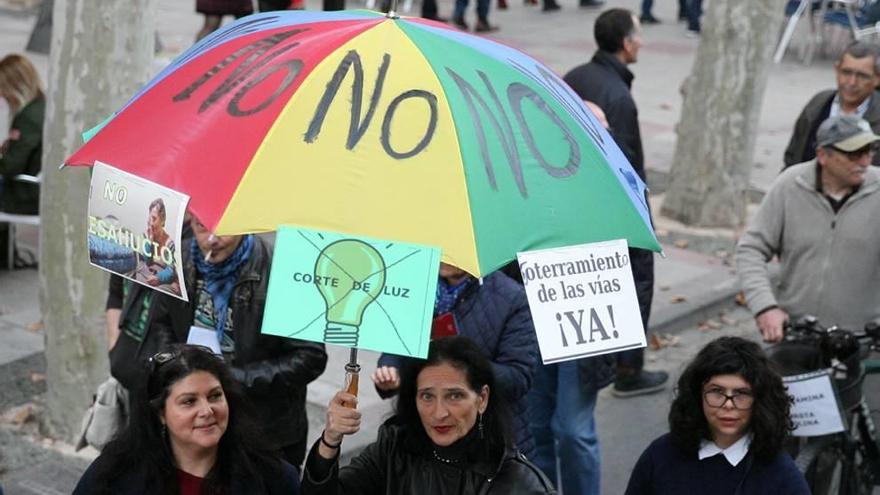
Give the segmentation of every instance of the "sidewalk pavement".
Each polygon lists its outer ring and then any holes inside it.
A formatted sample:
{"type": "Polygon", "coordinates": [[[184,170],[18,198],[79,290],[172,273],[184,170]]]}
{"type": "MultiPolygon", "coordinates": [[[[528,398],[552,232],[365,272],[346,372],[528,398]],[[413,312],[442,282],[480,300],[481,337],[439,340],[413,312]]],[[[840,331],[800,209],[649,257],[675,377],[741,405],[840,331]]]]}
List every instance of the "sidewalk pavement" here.
{"type": "MultiPolygon", "coordinates": [[[[684,330],[685,334],[701,335],[694,327],[731,303],[736,286],[730,262],[735,232],[689,229],[657,217],[657,230],[664,244],[665,258],[657,257],[655,295],[651,326],[655,332],[666,333],[684,330]]],[[[644,47],[639,62],[631,67],[636,75],[633,91],[639,107],[650,185],[658,191],[671,162],[675,141],[675,124],[681,108],[680,86],[690,71],[698,41],[684,37],[684,26],[675,22],[674,2],[659,2],[654,14],[668,22],[643,28],[644,47]]],[[[28,326],[40,320],[37,271],[0,271],[0,410],[18,404],[45,389],[38,377],[45,365],[42,359],[43,334],[28,326]]],[[[544,15],[539,9],[512,2],[508,11],[492,11],[491,19],[502,28],[494,38],[530,53],[560,73],[588,60],[595,49],[590,30],[599,10],[578,8],[576,0],[562,0],[563,11],[544,15]]],[[[773,67],[759,124],[758,142],[751,182],[756,190],[766,189],[778,170],[792,124],[803,105],[815,92],[834,84],[830,60],[817,60],[811,67],[788,61],[773,67]]],[[[84,461],[54,456],[38,462],[9,460],[7,434],[3,439],[5,461],[0,461],[10,472],[0,475],[6,494],[69,493],[84,461]]],[[[202,21],[189,1],[159,0],[159,32],[164,48],[157,65],[168,61],[190,44],[202,21]]],[[[379,425],[390,412],[391,402],[379,399],[369,381],[376,359],[375,353],[362,352],[361,408],[365,423],[360,434],[346,440],[346,456],[372,441],[379,425]]],[[[309,386],[310,439],[321,432],[325,405],[342,384],[348,350],[329,346],[330,359],[326,373],[309,386]]],[[[34,12],[13,11],[8,0],[0,0],[0,55],[23,50],[35,18],[34,12]]],[[[632,453],[620,455],[620,442],[603,446],[603,457],[612,461],[604,463],[605,493],[619,493],[619,479],[632,467],[632,453]]],[[[619,410],[635,402],[617,401],[603,393],[598,409],[601,428],[612,429],[619,410]]],[[[674,362],[663,361],[677,352],[649,353],[649,365],[670,369],[674,362]]],[[[37,231],[21,228],[18,235],[23,244],[36,244],[37,231]]],[[[639,0],[608,0],[607,6],[638,9],[639,0]]],[[[44,78],[48,75],[48,56],[31,55],[44,78]]],[[[440,0],[440,15],[449,15],[453,0],[440,0]]],[[[309,9],[320,9],[319,0],[307,0],[309,9]]],[[[5,116],[0,108],[0,125],[5,116]]]]}

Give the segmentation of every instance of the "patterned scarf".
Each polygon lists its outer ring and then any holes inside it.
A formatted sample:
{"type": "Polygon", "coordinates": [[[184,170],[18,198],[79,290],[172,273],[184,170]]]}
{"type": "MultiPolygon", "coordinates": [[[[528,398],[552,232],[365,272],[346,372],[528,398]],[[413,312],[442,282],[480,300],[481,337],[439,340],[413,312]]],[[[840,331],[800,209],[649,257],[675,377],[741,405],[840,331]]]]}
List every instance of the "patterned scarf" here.
{"type": "Polygon", "coordinates": [[[474,280],[472,277],[468,277],[454,286],[449,284],[442,276],[438,281],[436,293],[434,313],[435,317],[442,314],[450,312],[455,306],[459,297],[463,293],[464,289],[470,285],[474,280]]]}
{"type": "Polygon", "coordinates": [[[194,238],[191,243],[191,255],[199,276],[204,280],[206,289],[211,296],[214,304],[215,326],[218,338],[218,342],[222,342],[222,338],[228,311],[228,306],[237,278],[237,271],[249,258],[252,252],[254,243],[252,235],[246,235],[232,254],[225,260],[217,264],[207,263],[194,238]]]}

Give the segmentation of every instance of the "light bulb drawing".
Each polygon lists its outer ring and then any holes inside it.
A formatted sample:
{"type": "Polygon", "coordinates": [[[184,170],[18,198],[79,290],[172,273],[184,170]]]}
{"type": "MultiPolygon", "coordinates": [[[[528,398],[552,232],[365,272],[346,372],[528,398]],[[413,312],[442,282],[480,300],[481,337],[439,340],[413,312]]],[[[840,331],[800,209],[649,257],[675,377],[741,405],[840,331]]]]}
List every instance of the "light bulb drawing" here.
{"type": "Polygon", "coordinates": [[[314,269],[315,280],[322,280],[315,285],[326,303],[326,325],[324,333],[325,342],[353,347],[358,346],[359,330],[365,309],[381,294],[385,284],[385,262],[380,253],[371,245],[357,239],[343,239],[327,245],[318,255],[314,269]]]}

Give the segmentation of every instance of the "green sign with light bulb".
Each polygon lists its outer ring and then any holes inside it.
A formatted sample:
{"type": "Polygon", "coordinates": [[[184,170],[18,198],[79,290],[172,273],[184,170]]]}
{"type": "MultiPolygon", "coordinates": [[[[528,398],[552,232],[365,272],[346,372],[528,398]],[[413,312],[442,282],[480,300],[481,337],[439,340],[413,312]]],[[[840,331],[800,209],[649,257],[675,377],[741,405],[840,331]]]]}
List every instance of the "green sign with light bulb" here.
{"type": "Polygon", "coordinates": [[[424,358],[427,354],[439,268],[440,250],[432,247],[352,236],[347,234],[318,231],[282,225],[277,232],[262,333],[424,358]]]}

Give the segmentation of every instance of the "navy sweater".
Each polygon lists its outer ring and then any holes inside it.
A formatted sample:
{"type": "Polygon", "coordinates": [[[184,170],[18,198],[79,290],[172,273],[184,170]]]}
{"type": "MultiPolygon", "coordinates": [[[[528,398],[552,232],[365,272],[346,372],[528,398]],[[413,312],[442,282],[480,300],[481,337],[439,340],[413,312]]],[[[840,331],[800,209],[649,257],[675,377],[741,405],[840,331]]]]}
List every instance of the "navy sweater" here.
{"type": "Polygon", "coordinates": [[[782,452],[770,463],[761,462],[748,456],[734,467],[720,454],[700,461],[696,454],[685,453],[673,443],[671,435],[667,433],[657,439],[643,452],[632,473],[625,495],[679,495],[683,494],[744,495],[810,495],[810,491],[803,476],[787,453],[782,452]]]}

